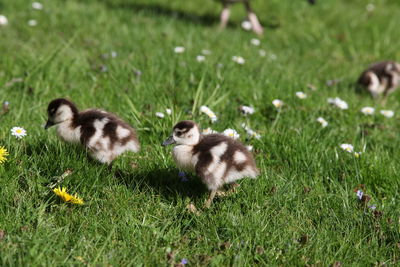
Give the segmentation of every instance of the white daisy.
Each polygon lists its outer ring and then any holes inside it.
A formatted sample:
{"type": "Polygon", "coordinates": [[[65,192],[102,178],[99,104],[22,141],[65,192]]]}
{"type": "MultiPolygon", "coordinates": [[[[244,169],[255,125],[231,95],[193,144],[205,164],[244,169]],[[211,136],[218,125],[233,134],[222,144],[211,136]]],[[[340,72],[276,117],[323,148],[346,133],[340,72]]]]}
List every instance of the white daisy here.
{"type": "Polygon", "coordinates": [[[250,43],[255,46],[259,46],[261,43],[259,39],[255,38],[254,38],[250,40],[250,43]]]}
{"type": "Polygon", "coordinates": [[[327,101],[329,104],[335,105],[335,100],[337,99],[333,98],[328,98],[327,101]]]}
{"type": "Polygon", "coordinates": [[[217,117],[213,111],[207,107],[205,106],[201,106],[200,109],[200,111],[206,114],[211,120],[211,122],[215,122],[217,121],[217,117]]]}
{"type": "Polygon", "coordinates": [[[6,26],[8,24],[8,20],[6,16],[2,15],[0,15],[0,26],[6,26]]]}
{"type": "Polygon", "coordinates": [[[345,101],[341,101],[337,103],[337,107],[343,110],[344,110],[348,109],[348,105],[345,101]]]}
{"type": "Polygon", "coordinates": [[[300,99],[304,99],[308,97],[307,96],[304,92],[298,91],[300,92],[296,92],[296,96],[300,99]]]}
{"type": "Polygon", "coordinates": [[[245,30],[250,31],[252,29],[252,25],[250,21],[245,20],[246,21],[244,21],[241,23],[241,27],[245,30]]]}
{"type": "Polygon", "coordinates": [[[350,144],[341,144],[340,147],[345,151],[351,153],[353,153],[354,149],[352,145],[350,144]]]}
{"type": "Polygon", "coordinates": [[[37,2],[33,2],[32,4],[32,8],[38,10],[42,10],[43,9],[43,5],[41,3],[37,2]]]}
{"type": "Polygon", "coordinates": [[[276,99],[272,101],[272,104],[278,109],[280,109],[283,105],[283,101],[279,100],[280,99],[276,99]]]}
{"type": "Polygon", "coordinates": [[[251,145],[247,145],[246,148],[248,151],[252,151],[253,150],[253,146],[251,145]]]}
{"type": "Polygon", "coordinates": [[[365,115],[373,115],[375,111],[376,110],[372,107],[363,107],[361,110],[361,112],[365,115]]]}
{"type": "Polygon", "coordinates": [[[225,130],[224,129],[223,134],[226,136],[230,137],[234,139],[238,139],[240,136],[237,132],[236,130],[232,129],[231,130],[230,128],[225,130]]]}
{"type": "Polygon", "coordinates": [[[198,62],[202,62],[205,61],[205,56],[203,55],[198,55],[197,57],[196,55],[196,59],[198,62]]]}
{"type": "Polygon", "coordinates": [[[177,53],[183,53],[185,51],[185,47],[179,46],[178,46],[174,48],[174,52],[177,53]]]}
{"type": "Polygon", "coordinates": [[[38,24],[36,20],[29,20],[28,23],[28,25],[32,27],[37,26],[37,24],[38,24]]]}
{"type": "Polygon", "coordinates": [[[354,152],[354,156],[357,158],[361,156],[362,152],[354,152]]]}
{"type": "Polygon", "coordinates": [[[168,108],[165,110],[168,115],[171,115],[172,114],[172,110],[168,108]]]}
{"type": "Polygon", "coordinates": [[[367,3],[366,9],[368,12],[372,12],[375,8],[375,5],[371,3],[369,3],[368,5],[367,3]]]}
{"type": "Polygon", "coordinates": [[[119,54],[115,51],[111,51],[111,56],[112,58],[116,58],[118,55],[119,54]]]}
{"type": "Polygon", "coordinates": [[[322,126],[324,128],[328,126],[328,122],[323,118],[322,117],[318,117],[317,120],[322,126]]]}
{"type": "Polygon", "coordinates": [[[312,84],[308,84],[307,86],[310,90],[315,91],[317,90],[317,87],[316,86],[312,84]]]}
{"type": "Polygon", "coordinates": [[[253,137],[257,139],[260,139],[261,137],[261,135],[257,133],[246,125],[247,124],[243,123],[241,125],[245,130],[247,134],[251,137],[253,137]]]}
{"type": "Polygon", "coordinates": [[[202,133],[205,135],[218,133],[218,132],[210,128],[205,128],[207,129],[203,129],[202,133]]]}
{"type": "Polygon", "coordinates": [[[341,109],[344,110],[348,109],[348,104],[343,100],[338,97],[334,98],[328,98],[328,103],[332,104],[341,109]]]}
{"type": "Polygon", "coordinates": [[[211,51],[206,49],[204,49],[200,52],[204,55],[210,55],[211,53],[211,51]]]}
{"type": "Polygon", "coordinates": [[[23,137],[27,135],[27,134],[26,130],[20,127],[13,127],[11,130],[11,134],[17,138],[21,139],[23,137]]]}
{"type": "Polygon", "coordinates": [[[381,110],[380,113],[387,118],[392,118],[394,116],[394,112],[391,110],[381,110]]]}
{"type": "Polygon", "coordinates": [[[270,57],[271,60],[273,61],[277,60],[277,55],[275,54],[271,54],[270,57]]]}
{"type": "Polygon", "coordinates": [[[245,63],[245,59],[242,57],[238,56],[234,56],[233,55],[232,60],[238,64],[244,65],[243,64],[245,63]]]}
{"type": "Polygon", "coordinates": [[[164,118],[165,117],[164,113],[161,112],[157,112],[155,113],[156,117],[160,118],[164,118]]]}
{"type": "Polygon", "coordinates": [[[259,52],[259,56],[261,57],[265,57],[266,55],[266,51],[262,49],[260,49],[259,52]]]}
{"type": "Polygon", "coordinates": [[[253,107],[249,106],[240,106],[241,113],[244,115],[253,114],[255,111],[253,107]]]}

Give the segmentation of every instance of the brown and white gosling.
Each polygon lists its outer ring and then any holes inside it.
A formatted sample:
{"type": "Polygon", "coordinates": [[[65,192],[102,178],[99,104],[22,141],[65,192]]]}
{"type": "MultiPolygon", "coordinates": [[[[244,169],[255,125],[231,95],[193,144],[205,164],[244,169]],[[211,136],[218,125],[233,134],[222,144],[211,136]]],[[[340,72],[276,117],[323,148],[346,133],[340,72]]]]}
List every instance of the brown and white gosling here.
{"type": "Polygon", "coordinates": [[[229,137],[219,134],[202,135],[199,127],[194,121],[181,121],[174,126],[172,135],[161,144],[164,146],[172,144],[176,144],[173,150],[173,156],[178,167],[188,170],[195,171],[210,191],[210,194],[205,206],[209,207],[218,190],[225,184],[233,183],[237,180],[241,179],[245,177],[256,178],[259,173],[252,155],[241,143],[229,137]]]}
{"type": "Polygon", "coordinates": [[[115,115],[99,109],[90,109],[80,112],[78,110],[74,103],[64,98],[59,98],[50,102],[47,109],[48,115],[48,120],[45,126],[45,130],[54,125],[57,127],[57,133],[64,141],[72,143],[81,143],[88,150],[90,155],[102,163],[110,164],[115,158],[126,151],[139,152],[140,145],[134,129],[115,115]]]}
{"type": "Polygon", "coordinates": [[[384,101],[386,100],[387,96],[391,93],[399,86],[400,82],[400,64],[396,62],[392,61],[384,61],[370,65],[360,76],[358,80],[358,85],[365,89],[375,98],[382,95],[384,96],[384,101]]]}

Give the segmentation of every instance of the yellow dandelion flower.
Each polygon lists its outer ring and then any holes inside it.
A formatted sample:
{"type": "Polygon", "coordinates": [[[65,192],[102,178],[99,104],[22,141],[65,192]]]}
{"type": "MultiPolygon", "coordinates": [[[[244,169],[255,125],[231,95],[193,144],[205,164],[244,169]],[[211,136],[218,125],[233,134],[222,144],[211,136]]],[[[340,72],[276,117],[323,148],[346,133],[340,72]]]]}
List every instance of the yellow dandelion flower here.
{"type": "Polygon", "coordinates": [[[6,161],[7,161],[6,155],[7,157],[9,154],[6,148],[2,146],[0,146],[0,164],[4,163],[6,161]]]}
{"type": "Polygon", "coordinates": [[[69,203],[82,205],[84,203],[83,199],[78,197],[77,194],[73,195],[68,194],[65,187],[60,188],[60,187],[53,189],[53,192],[58,196],[65,202],[69,203]]]}

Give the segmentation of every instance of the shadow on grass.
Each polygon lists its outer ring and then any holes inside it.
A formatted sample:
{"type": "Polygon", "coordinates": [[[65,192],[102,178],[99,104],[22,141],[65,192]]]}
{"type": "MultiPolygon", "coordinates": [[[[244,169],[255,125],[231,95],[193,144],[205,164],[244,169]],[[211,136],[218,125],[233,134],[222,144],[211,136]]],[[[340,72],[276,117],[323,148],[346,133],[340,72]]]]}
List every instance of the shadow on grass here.
{"type": "MultiPolygon", "coordinates": [[[[112,9],[122,9],[131,10],[133,15],[134,13],[141,12],[152,14],[154,14],[158,16],[171,17],[175,19],[180,20],[186,23],[199,24],[205,26],[211,26],[219,24],[220,20],[219,15],[215,15],[207,14],[201,15],[189,12],[173,9],[169,7],[156,4],[149,4],[135,3],[127,1],[119,2],[115,2],[108,0],[102,0],[103,3],[108,7],[112,9]]],[[[280,24],[276,22],[272,22],[260,21],[263,26],[273,29],[280,27],[280,24]]],[[[238,27],[237,22],[229,21],[227,27],[238,27]]]]}
{"type": "MultiPolygon", "coordinates": [[[[131,169],[121,169],[118,165],[108,166],[100,163],[94,159],[87,153],[82,153],[82,149],[80,146],[66,145],[65,150],[63,153],[53,144],[48,144],[44,138],[34,143],[25,144],[25,152],[28,157],[35,156],[42,159],[35,162],[35,170],[40,170],[41,174],[37,182],[41,183],[44,187],[54,184],[63,184],[64,180],[57,180],[69,167],[74,174],[82,175],[86,172],[95,169],[101,169],[99,175],[103,177],[115,177],[118,183],[122,184],[131,189],[143,192],[151,191],[162,196],[167,202],[177,202],[179,199],[187,197],[193,200],[200,198],[204,198],[209,192],[197,176],[188,174],[188,181],[182,181],[178,175],[179,171],[175,168],[159,168],[153,165],[152,169],[148,168],[144,169],[137,168],[133,170],[131,169]],[[86,161],[82,164],[72,165],[67,162],[62,157],[58,157],[58,154],[67,154],[74,153],[77,161],[86,161]]],[[[24,190],[28,190],[29,186],[25,178],[21,177],[19,184],[24,190]]],[[[27,167],[33,162],[26,162],[27,167]]]]}
{"type": "Polygon", "coordinates": [[[194,13],[186,12],[180,10],[176,10],[168,7],[157,4],[150,4],[134,3],[134,1],[115,2],[108,0],[102,0],[108,8],[118,9],[122,9],[131,10],[132,14],[139,12],[143,12],[153,14],[160,16],[171,17],[185,22],[204,25],[209,26],[219,22],[219,17],[212,15],[208,14],[204,15],[199,15],[194,13]]]}
{"type": "Polygon", "coordinates": [[[188,181],[182,181],[180,177],[178,177],[178,169],[156,169],[147,171],[145,170],[137,172],[128,172],[117,168],[114,172],[115,177],[123,184],[132,189],[137,189],[142,192],[149,191],[154,191],[158,194],[163,196],[164,199],[176,202],[177,198],[188,197],[193,201],[202,197],[208,193],[207,189],[199,179],[193,175],[188,175],[188,181]]]}

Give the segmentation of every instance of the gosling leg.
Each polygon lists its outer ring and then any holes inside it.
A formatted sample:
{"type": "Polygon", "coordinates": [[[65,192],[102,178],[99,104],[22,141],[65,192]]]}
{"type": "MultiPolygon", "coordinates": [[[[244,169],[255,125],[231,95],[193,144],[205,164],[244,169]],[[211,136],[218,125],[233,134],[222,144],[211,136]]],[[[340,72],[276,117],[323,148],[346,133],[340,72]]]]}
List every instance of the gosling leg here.
{"type": "Polygon", "coordinates": [[[225,3],[224,4],[223,9],[220,15],[220,29],[222,29],[226,28],[230,15],[230,9],[229,4],[225,3]]]}
{"type": "Polygon", "coordinates": [[[257,16],[251,8],[248,0],[246,0],[245,3],[244,2],[248,14],[248,18],[252,26],[253,31],[258,35],[262,35],[264,30],[259,21],[257,16]]]}
{"type": "Polygon", "coordinates": [[[205,205],[206,208],[209,208],[213,200],[214,199],[217,192],[217,190],[212,190],[209,195],[209,197],[206,202],[205,205]]]}

